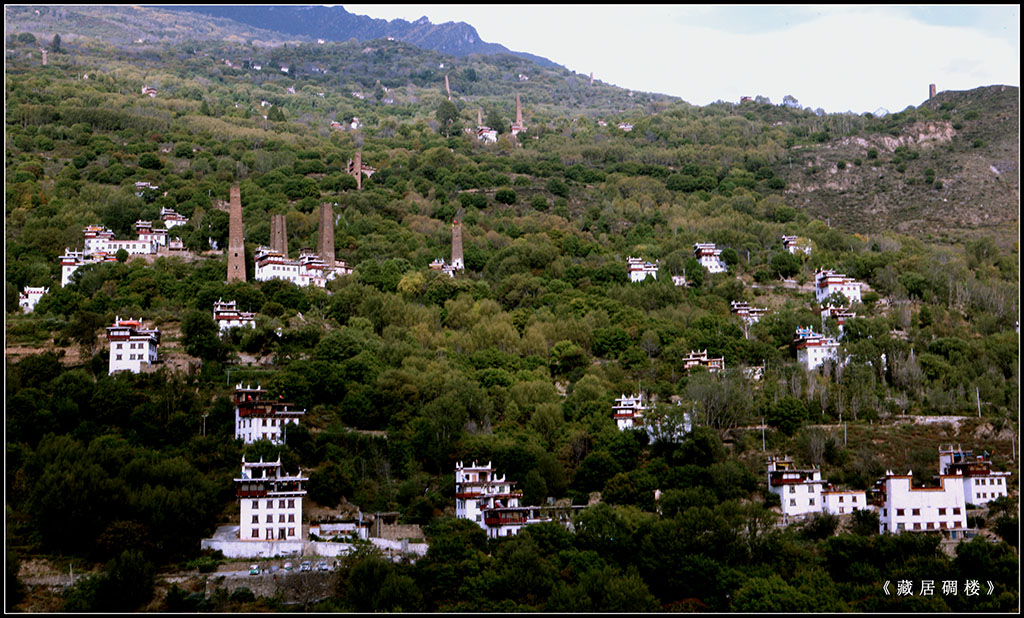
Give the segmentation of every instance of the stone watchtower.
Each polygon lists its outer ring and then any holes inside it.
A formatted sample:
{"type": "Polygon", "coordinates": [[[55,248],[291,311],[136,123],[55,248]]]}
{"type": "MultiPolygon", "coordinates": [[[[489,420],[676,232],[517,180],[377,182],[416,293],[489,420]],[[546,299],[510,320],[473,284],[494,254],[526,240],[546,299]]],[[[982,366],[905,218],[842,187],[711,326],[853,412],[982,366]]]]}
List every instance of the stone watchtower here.
{"type": "Polygon", "coordinates": [[[937,92],[936,89],[936,85],[934,84],[930,84],[929,87],[929,98],[933,98],[935,97],[937,92]]]}
{"type": "Polygon", "coordinates": [[[279,252],[287,258],[288,254],[286,224],[286,217],[282,214],[271,215],[271,225],[270,248],[275,251],[279,252]]]}
{"type": "Polygon", "coordinates": [[[229,222],[228,264],[227,283],[238,281],[246,282],[244,248],[244,237],[242,215],[242,209],[240,197],[240,189],[237,185],[230,188],[229,222]]]}
{"type": "Polygon", "coordinates": [[[334,221],[333,208],[330,203],[325,203],[321,205],[319,236],[319,254],[326,264],[328,268],[334,268],[335,264],[334,229],[334,221]]]}
{"type": "Polygon", "coordinates": [[[462,229],[460,219],[454,219],[452,226],[452,236],[451,259],[451,264],[454,269],[460,270],[464,269],[462,234],[462,229]]]}
{"type": "Polygon", "coordinates": [[[357,190],[361,190],[362,164],[361,151],[356,151],[354,156],[354,160],[351,172],[357,180],[357,190]]]}

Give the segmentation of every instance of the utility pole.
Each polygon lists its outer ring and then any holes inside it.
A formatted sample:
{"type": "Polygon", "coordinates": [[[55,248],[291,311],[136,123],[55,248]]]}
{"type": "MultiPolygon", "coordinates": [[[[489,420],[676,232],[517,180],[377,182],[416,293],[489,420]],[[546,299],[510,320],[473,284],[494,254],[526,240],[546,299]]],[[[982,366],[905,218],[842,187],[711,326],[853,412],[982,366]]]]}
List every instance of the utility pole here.
{"type": "Polygon", "coordinates": [[[981,418],[980,398],[980,394],[979,387],[976,386],[976,397],[978,413],[978,417],[981,418]]]}
{"type": "Polygon", "coordinates": [[[765,440],[765,430],[764,417],[762,417],[762,451],[763,453],[766,449],[765,440]]]}
{"type": "Polygon", "coordinates": [[[206,423],[206,419],[208,415],[208,412],[207,414],[203,414],[202,419],[202,434],[205,438],[206,434],[205,427],[206,423]]]}

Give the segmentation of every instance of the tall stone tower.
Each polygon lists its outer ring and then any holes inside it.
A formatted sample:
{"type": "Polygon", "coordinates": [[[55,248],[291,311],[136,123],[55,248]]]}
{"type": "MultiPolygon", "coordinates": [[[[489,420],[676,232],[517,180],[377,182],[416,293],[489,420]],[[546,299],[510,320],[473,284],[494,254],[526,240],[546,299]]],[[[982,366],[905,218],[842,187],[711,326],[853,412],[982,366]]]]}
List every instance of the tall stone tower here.
{"type": "Polygon", "coordinates": [[[352,173],[355,177],[357,181],[357,190],[361,190],[362,166],[361,151],[356,151],[353,164],[352,173]]]}
{"type": "Polygon", "coordinates": [[[929,87],[929,98],[934,98],[936,95],[936,85],[934,84],[930,84],[929,87]]]}
{"type": "Polygon", "coordinates": [[[286,217],[282,214],[271,215],[271,229],[270,248],[281,253],[286,257],[288,256],[286,221],[286,217]]]}
{"type": "Polygon", "coordinates": [[[333,268],[335,264],[334,229],[334,220],[332,204],[328,203],[321,204],[319,235],[319,243],[318,252],[321,257],[329,268],[333,268]]]}
{"type": "Polygon", "coordinates": [[[521,126],[523,125],[521,105],[520,96],[517,92],[516,97],[516,124],[521,126]]]}
{"type": "Polygon", "coordinates": [[[237,185],[230,188],[228,262],[227,283],[238,281],[246,282],[244,247],[244,236],[240,195],[240,189],[237,185]]]}
{"type": "Polygon", "coordinates": [[[461,218],[464,211],[460,208],[452,225],[452,237],[451,264],[454,269],[460,270],[464,269],[461,218]]]}
{"type": "Polygon", "coordinates": [[[448,99],[450,102],[451,98],[451,94],[448,74],[446,74],[445,77],[445,83],[448,99]]]}

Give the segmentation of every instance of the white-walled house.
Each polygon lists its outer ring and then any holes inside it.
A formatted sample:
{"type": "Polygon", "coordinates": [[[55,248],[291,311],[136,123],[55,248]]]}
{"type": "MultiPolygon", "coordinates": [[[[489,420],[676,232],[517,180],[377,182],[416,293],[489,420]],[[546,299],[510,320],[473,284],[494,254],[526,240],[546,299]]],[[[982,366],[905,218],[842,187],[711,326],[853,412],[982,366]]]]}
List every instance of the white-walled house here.
{"type": "Polygon", "coordinates": [[[166,246],[168,238],[167,229],[153,228],[152,221],[137,220],[135,224],[135,230],[139,241],[149,242],[155,245],[166,246]]]}
{"type": "Polygon", "coordinates": [[[213,310],[214,320],[217,324],[221,333],[235,327],[242,327],[255,328],[255,313],[249,312],[243,312],[238,310],[236,301],[226,302],[219,298],[214,304],[213,310]]]}
{"type": "Polygon", "coordinates": [[[784,247],[790,254],[795,254],[799,251],[805,253],[806,255],[810,255],[812,250],[810,242],[797,236],[782,236],[782,242],[784,247]]]}
{"type": "Polygon", "coordinates": [[[705,367],[708,371],[712,373],[724,370],[724,357],[716,358],[709,358],[706,349],[700,352],[692,351],[687,357],[682,359],[684,370],[688,370],[693,367],[700,366],[705,367]]]}
{"type": "Polygon", "coordinates": [[[236,487],[236,497],[240,503],[239,541],[294,541],[303,539],[302,524],[302,501],[306,491],[303,487],[309,478],[301,476],[301,471],[292,476],[284,473],[280,459],[275,462],[246,462],[243,454],[241,477],[233,479],[236,487]]]}
{"type": "Polygon", "coordinates": [[[19,307],[26,313],[31,313],[42,296],[48,292],[48,288],[44,287],[26,287],[19,294],[19,307]]]}
{"type": "Polygon", "coordinates": [[[940,476],[940,487],[912,487],[912,474],[897,475],[888,470],[881,484],[883,496],[883,504],[880,512],[879,533],[899,533],[907,531],[949,531],[952,538],[958,538],[967,527],[964,493],[964,476],[957,474],[940,476]]]}
{"type": "Polygon", "coordinates": [[[79,267],[89,264],[104,262],[116,262],[117,259],[115,255],[104,252],[88,252],[72,251],[66,248],[65,253],[59,258],[61,265],[61,287],[67,286],[70,281],[73,274],[79,267]]]}
{"type": "Polygon", "coordinates": [[[825,306],[821,307],[822,325],[824,331],[825,321],[829,318],[836,318],[840,333],[842,333],[846,320],[856,318],[856,312],[850,311],[848,307],[842,307],[825,306]]]}
{"type": "Polygon", "coordinates": [[[156,253],[156,244],[151,240],[114,240],[112,231],[102,226],[88,226],[83,230],[85,253],[104,253],[115,255],[120,249],[124,249],[129,255],[147,255],[156,253]]]}
{"type": "Polygon", "coordinates": [[[964,500],[966,504],[982,505],[1000,497],[1008,495],[1008,485],[1010,472],[1000,472],[992,470],[992,462],[984,455],[975,456],[969,451],[964,451],[960,448],[954,449],[951,444],[947,449],[939,448],[939,476],[946,476],[958,474],[963,477],[964,500]]]}
{"type": "Polygon", "coordinates": [[[810,327],[798,327],[795,340],[798,362],[803,365],[809,371],[819,368],[828,360],[838,361],[838,352],[839,344],[835,339],[813,332],[810,327]]]}
{"type": "Polygon", "coordinates": [[[715,243],[694,243],[694,256],[703,268],[704,267],[710,273],[719,273],[727,271],[727,266],[721,259],[722,250],[716,248],[715,243]]]}
{"type": "Polygon", "coordinates": [[[821,492],[822,503],[823,511],[835,515],[849,514],[856,510],[860,510],[869,509],[865,490],[842,490],[828,489],[821,492]]]}
{"type": "Polygon", "coordinates": [[[838,274],[831,270],[822,269],[815,273],[815,286],[816,300],[820,304],[835,293],[843,294],[851,303],[861,303],[861,292],[862,284],[854,279],[843,274],[838,274]]]}
{"type": "Polygon", "coordinates": [[[434,259],[429,265],[429,269],[443,272],[449,275],[449,277],[454,278],[455,272],[458,268],[454,265],[450,265],[442,258],[434,259]]]}
{"type": "Polygon", "coordinates": [[[475,462],[470,466],[464,466],[462,462],[457,462],[455,473],[456,495],[456,517],[473,521],[487,532],[489,538],[512,536],[518,533],[524,525],[541,521],[540,519],[530,520],[531,511],[530,507],[521,507],[519,501],[522,496],[522,491],[513,489],[514,483],[506,481],[505,474],[499,477],[492,468],[490,462],[485,466],[480,466],[475,462]]]}
{"type": "Polygon", "coordinates": [[[237,384],[233,397],[235,408],[235,439],[250,444],[262,438],[276,444],[284,444],[287,433],[287,425],[291,424],[297,426],[305,411],[296,409],[293,404],[271,399],[267,395],[267,391],[258,385],[254,388],[250,385],[237,384]]]}
{"type": "Polygon", "coordinates": [[[141,320],[127,319],[123,320],[116,316],[113,326],[106,327],[108,340],[110,345],[109,356],[109,375],[119,371],[130,371],[135,374],[158,361],[158,349],[160,338],[160,333],[158,329],[143,329],[141,320]]]}
{"type": "Polygon", "coordinates": [[[292,260],[282,253],[265,246],[260,246],[254,251],[255,280],[260,281],[279,279],[290,281],[301,287],[313,285],[325,288],[327,281],[334,279],[337,274],[346,274],[351,271],[342,261],[339,268],[329,268],[321,257],[310,249],[302,249],[298,260],[292,260]]]}
{"type": "Polygon", "coordinates": [[[613,416],[616,422],[617,428],[621,431],[631,429],[639,429],[645,411],[651,409],[644,401],[643,394],[635,394],[627,396],[623,394],[620,398],[617,398],[613,407],[613,416]]]}
{"type": "Polygon", "coordinates": [[[748,302],[731,301],[731,312],[736,315],[742,318],[748,326],[758,322],[762,316],[767,314],[769,309],[760,307],[752,307],[748,302]]]}
{"type": "Polygon", "coordinates": [[[184,225],[188,223],[189,219],[172,209],[164,207],[161,211],[160,215],[166,229],[170,229],[173,227],[180,225],[184,225]]]}
{"type": "Polygon", "coordinates": [[[657,279],[658,270],[659,268],[657,263],[653,264],[645,261],[640,258],[627,257],[627,271],[631,282],[639,282],[644,280],[649,276],[657,279]]]}
{"type": "Polygon", "coordinates": [[[816,468],[798,469],[790,458],[777,459],[773,457],[768,461],[768,488],[770,492],[779,496],[781,502],[780,507],[783,514],[789,516],[797,516],[820,512],[824,508],[821,494],[826,481],[821,478],[820,469],[816,468]]]}

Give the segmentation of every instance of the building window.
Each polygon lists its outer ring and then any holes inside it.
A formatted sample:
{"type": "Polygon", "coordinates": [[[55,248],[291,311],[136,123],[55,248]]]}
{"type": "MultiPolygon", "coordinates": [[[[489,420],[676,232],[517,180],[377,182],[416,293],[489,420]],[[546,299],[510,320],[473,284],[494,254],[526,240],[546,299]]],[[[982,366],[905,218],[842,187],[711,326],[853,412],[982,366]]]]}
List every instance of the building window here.
{"type": "Polygon", "coordinates": [[[940,523],[940,528],[942,529],[946,529],[947,527],[947,522],[943,521],[941,522],[940,523]]]}
{"type": "Polygon", "coordinates": [[[285,521],[285,515],[283,514],[279,514],[279,520],[278,518],[279,523],[284,523],[285,521]]]}
{"type": "Polygon", "coordinates": [[[288,517],[288,522],[290,523],[294,523],[295,519],[293,518],[295,517],[294,514],[289,514],[288,517]]]}
{"type": "Polygon", "coordinates": [[[913,529],[915,530],[919,530],[921,529],[921,525],[920,522],[915,522],[913,525],[913,529]]]}
{"type": "Polygon", "coordinates": [[[845,507],[839,507],[839,511],[841,514],[845,512],[845,507]]]}
{"type": "Polygon", "coordinates": [[[286,502],[284,499],[280,499],[282,500],[279,500],[279,508],[285,508],[286,502]]]}
{"type": "Polygon", "coordinates": [[[930,530],[934,529],[934,523],[932,522],[928,522],[926,527],[930,530]]]}
{"type": "Polygon", "coordinates": [[[938,513],[940,516],[945,515],[946,515],[946,508],[943,507],[938,509],[938,513]]]}
{"type": "Polygon", "coordinates": [[[912,510],[912,516],[919,516],[920,514],[920,510],[919,508],[915,508],[913,509],[912,510]]]}
{"type": "Polygon", "coordinates": [[[269,509],[273,509],[273,500],[267,500],[267,502],[266,507],[269,509]]]}
{"type": "Polygon", "coordinates": [[[259,506],[259,500],[253,500],[252,503],[252,508],[258,510],[259,506]]]}
{"type": "Polygon", "coordinates": [[[294,508],[294,499],[289,499],[288,502],[288,508],[294,508]]]}
{"type": "Polygon", "coordinates": [[[117,354],[116,356],[116,360],[122,360],[122,354],[117,354]]]}
{"type": "Polygon", "coordinates": [[[288,528],[288,536],[292,537],[295,536],[295,528],[288,528]]]}
{"type": "Polygon", "coordinates": [[[814,506],[815,502],[816,501],[812,498],[810,499],[809,500],[809,504],[810,506],[814,506]]]}
{"type": "Polygon", "coordinates": [[[796,493],[796,487],[791,485],[789,488],[789,493],[796,493]]]}
{"type": "Polygon", "coordinates": [[[258,528],[253,528],[252,531],[252,538],[260,538],[258,528]]]}
{"type": "Polygon", "coordinates": [[[838,499],[839,502],[842,503],[844,502],[844,497],[842,496],[841,495],[838,499]]]}
{"type": "Polygon", "coordinates": [[[258,524],[259,522],[259,516],[254,514],[253,516],[252,514],[252,519],[251,523],[258,524]]]}
{"type": "Polygon", "coordinates": [[[904,509],[900,508],[896,509],[896,515],[899,516],[903,516],[904,514],[904,509]]]}
{"type": "Polygon", "coordinates": [[[887,512],[887,508],[883,508],[883,517],[887,517],[888,516],[887,512]]]}
{"type": "Polygon", "coordinates": [[[796,501],[795,499],[791,499],[790,502],[790,506],[796,506],[796,501]]]}
{"type": "Polygon", "coordinates": [[[961,514],[961,510],[960,507],[953,507],[953,513],[954,515],[958,515],[961,514]]]}

